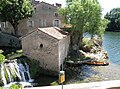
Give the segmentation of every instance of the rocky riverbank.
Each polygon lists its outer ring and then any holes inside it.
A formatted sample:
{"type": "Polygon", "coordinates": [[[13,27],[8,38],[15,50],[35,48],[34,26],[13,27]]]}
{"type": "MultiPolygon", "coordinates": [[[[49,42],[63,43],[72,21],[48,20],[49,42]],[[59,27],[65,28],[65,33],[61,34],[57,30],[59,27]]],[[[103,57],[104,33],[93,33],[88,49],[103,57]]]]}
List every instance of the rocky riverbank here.
{"type": "Polygon", "coordinates": [[[102,43],[98,41],[100,40],[94,39],[89,39],[86,44],[83,45],[82,49],[80,49],[80,50],[76,52],[76,54],[75,53],[74,51],[73,54],[68,56],[68,58],[66,62],[66,65],[71,66],[78,66],[82,64],[97,65],[102,65],[100,66],[105,65],[109,65],[108,56],[107,52],[102,48],[101,44],[102,43]],[[72,56],[76,56],[74,55],[79,54],[77,56],[79,57],[76,58],[72,56]],[[89,46],[88,44],[91,42],[91,43],[89,46]]]}

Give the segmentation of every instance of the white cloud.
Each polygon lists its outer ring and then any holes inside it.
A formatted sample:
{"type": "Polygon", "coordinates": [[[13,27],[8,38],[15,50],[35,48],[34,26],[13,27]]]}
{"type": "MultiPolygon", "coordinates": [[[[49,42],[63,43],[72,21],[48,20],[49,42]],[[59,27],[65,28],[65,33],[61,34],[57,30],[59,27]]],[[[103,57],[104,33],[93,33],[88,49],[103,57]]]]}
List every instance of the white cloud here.
{"type": "Polygon", "coordinates": [[[114,8],[120,7],[120,0],[98,0],[100,3],[103,9],[103,15],[104,15],[108,12],[114,8]]]}

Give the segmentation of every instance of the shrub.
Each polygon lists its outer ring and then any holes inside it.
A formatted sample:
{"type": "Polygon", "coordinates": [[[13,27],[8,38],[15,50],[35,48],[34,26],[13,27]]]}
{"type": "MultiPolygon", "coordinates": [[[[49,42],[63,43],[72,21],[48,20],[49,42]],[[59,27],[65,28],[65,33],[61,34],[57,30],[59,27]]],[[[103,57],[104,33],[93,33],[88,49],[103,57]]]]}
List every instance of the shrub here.
{"type": "Polygon", "coordinates": [[[95,46],[94,41],[93,43],[93,39],[85,38],[83,38],[83,45],[82,50],[86,52],[88,52],[93,48],[91,47],[95,46]]]}
{"type": "Polygon", "coordinates": [[[0,89],[3,89],[3,87],[0,87],[0,89]]]}
{"type": "Polygon", "coordinates": [[[0,54],[0,64],[4,62],[5,60],[5,56],[2,54],[0,54]]]}
{"type": "Polygon", "coordinates": [[[20,86],[16,84],[12,84],[10,87],[10,89],[22,89],[22,86],[20,86]]]}

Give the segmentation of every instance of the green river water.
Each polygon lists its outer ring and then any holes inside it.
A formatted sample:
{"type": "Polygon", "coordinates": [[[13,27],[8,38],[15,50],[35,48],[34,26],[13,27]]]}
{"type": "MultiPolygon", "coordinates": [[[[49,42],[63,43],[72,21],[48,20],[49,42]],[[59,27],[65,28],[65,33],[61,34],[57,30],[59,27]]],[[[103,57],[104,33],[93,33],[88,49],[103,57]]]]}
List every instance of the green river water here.
{"type": "Polygon", "coordinates": [[[116,65],[120,66],[120,32],[105,32],[103,42],[103,46],[108,53],[109,58],[110,62],[115,64],[116,65]]]}

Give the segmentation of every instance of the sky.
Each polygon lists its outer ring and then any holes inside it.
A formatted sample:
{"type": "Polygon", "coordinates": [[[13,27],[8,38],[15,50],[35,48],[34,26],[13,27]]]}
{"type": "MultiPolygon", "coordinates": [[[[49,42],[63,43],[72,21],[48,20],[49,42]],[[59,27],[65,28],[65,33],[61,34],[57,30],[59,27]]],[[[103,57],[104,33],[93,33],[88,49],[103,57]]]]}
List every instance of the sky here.
{"type": "MultiPolygon", "coordinates": [[[[120,0],[98,0],[100,3],[102,7],[103,13],[102,11],[103,15],[104,15],[112,9],[118,7],[120,7],[120,0]]],[[[61,6],[65,6],[66,5],[65,1],[67,0],[35,0],[38,1],[42,1],[52,4],[59,3],[63,5],[61,6]]]]}

